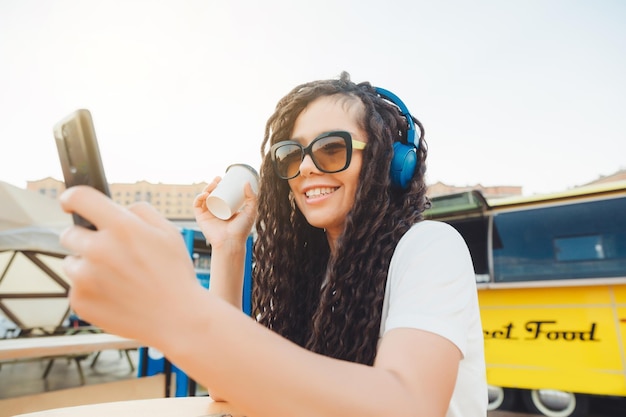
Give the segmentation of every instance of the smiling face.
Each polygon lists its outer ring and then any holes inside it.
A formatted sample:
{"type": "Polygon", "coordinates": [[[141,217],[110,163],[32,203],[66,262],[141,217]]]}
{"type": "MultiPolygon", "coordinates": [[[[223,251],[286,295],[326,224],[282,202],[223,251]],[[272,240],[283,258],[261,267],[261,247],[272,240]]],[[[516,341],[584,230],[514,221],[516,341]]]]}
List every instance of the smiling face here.
{"type": "MultiPolygon", "coordinates": [[[[342,233],[347,215],[354,203],[362,161],[362,150],[353,150],[350,165],[343,171],[331,174],[322,172],[316,167],[309,155],[305,156],[300,165],[300,175],[288,181],[298,207],[308,221],[312,226],[325,229],[331,248],[338,237],[342,233]]],[[[311,102],[297,117],[292,132],[291,139],[306,147],[321,134],[333,131],[348,131],[354,140],[367,142],[366,135],[357,122],[363,110],[362,104],[357,100],[344,96],[323,96],[311,102]]]]}

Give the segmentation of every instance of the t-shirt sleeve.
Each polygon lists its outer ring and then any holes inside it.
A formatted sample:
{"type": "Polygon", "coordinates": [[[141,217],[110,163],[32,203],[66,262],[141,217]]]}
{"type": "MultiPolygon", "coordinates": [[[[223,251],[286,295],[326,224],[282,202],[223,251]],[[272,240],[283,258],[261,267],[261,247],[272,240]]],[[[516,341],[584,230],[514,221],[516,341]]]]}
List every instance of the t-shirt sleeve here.
{"type": "Polygon", "coordinates": [[[413,328],[428,331],[445,337],[457,346],[464,356],[466,352],[470,317],[469,311],[476,296],[476,287],[473,266],[467,245],[459,233],[451,226],[443,222],[423,221],[412,227],[399,242],[391,261],[387,286],[388,296],[388,315],[384,325],[384,332],[397,328],[413,328]]]}

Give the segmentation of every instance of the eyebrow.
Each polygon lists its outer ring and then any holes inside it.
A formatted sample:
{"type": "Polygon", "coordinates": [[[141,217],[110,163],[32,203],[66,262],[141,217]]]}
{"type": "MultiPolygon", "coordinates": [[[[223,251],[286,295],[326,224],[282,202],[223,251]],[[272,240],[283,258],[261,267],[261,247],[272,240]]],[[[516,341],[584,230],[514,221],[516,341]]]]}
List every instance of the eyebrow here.
{"type": "MultiPolygon", "coordinates": [[[[354,135],[351,131],[343,129],[337,129],[332,129],[320,132],[316,134],[316,136],[311,139],[311,142],[316,139],[325,134],[332,132],[348,132],[351,136],[352,138],[354,135]]],[[[301,137],[294,137],[286,140],[289,140],[298,142],[302,145],[305,139],[301,137]]],[[[353,142],[355,139],[353,138],[353,142]]]]}

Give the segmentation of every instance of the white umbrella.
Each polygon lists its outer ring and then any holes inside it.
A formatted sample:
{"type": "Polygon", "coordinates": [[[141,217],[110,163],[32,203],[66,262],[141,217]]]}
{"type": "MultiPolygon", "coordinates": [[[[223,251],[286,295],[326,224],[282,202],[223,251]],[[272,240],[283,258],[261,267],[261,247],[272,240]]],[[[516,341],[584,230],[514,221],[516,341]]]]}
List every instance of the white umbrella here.
{"type": "Polygon", "coordinates": [[[0,311],[20,328],[22,333],[51,332],[62,324],[69,313],[69,305],[67,297],[70,285],[61,268],[62,259],[69,253],[59,243],[59,233],[73,222],[70,214],[63,212],[58,201],[33,191],[22,189],[7,183],[0,181],[0,311]]]}
{"type": "Polygon", "coordinates": [[[12,185],[0,180],[0,230],[11,229],[28,226],[53,227],[64,227],[68,225],[71,220],[70,216],[62,210],[58,201],[30,190],[26,190],[12,185]]]}

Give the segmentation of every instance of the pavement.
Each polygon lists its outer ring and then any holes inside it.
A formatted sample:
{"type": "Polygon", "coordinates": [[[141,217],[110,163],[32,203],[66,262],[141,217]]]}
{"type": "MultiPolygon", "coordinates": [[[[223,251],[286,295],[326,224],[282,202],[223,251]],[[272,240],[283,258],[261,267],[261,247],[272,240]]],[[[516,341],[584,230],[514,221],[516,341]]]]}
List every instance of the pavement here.
{"type": "MultiPolygon", "coordinates": [[[[78,387],[82,386],[80,375],[75,361],[63,358],[56,358],[53,363],[46,378],[43,377],[50,360],[33,360],[13,362],[5,362],[0,365],[0,399],[10,398],[78,387]]],[[[85,379],[85,385],[91,385],[135,378],[137,374],[138,353],[135,349],[128,352],[134,368],[132,368],[123,352],[115,350],[107,350],[100,353],[96,362],[93,362],[95,355],[91,355],[80,361],[85,379]]]]}

